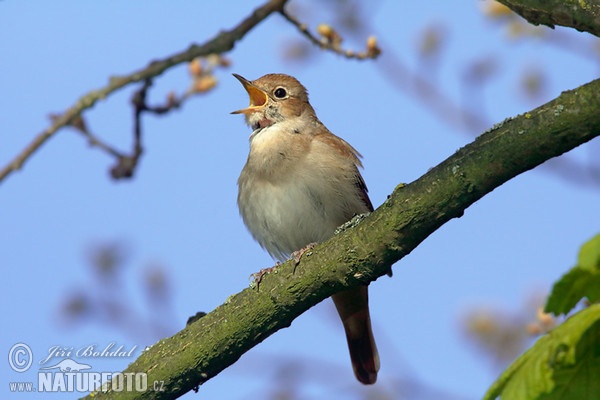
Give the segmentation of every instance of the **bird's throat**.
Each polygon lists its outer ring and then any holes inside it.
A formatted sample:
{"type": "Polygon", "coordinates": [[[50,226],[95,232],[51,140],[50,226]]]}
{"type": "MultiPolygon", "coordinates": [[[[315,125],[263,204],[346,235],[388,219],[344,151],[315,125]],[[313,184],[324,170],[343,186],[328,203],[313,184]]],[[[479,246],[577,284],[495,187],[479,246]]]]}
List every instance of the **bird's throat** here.
{"type": "Polygon", "coordinates": [[[252,124],[252,129],[255,130],[261,129],[272,125],[274,124],[274,121],[270,120],[266,118],[263,118],[258,120],[252,124]]]}

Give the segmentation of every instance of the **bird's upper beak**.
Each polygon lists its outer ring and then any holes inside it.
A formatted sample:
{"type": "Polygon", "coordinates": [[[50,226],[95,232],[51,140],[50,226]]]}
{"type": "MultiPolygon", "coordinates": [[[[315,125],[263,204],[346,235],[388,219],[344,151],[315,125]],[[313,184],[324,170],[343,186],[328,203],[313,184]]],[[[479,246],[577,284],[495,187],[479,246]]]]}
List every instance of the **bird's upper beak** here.
{"type": "Polygon", "coordinates": [[[233,76],[239,80],[242,84],[246,90],[250,98],[250,104],[248,108],[242,109],[235,111],[231,112],[231,114],[248,114],[253,112],[265,106],[269,98],[267,93],[262,90],[258,88],[251,82],[243,77],[239,75],[234,73],[233,76]]]}

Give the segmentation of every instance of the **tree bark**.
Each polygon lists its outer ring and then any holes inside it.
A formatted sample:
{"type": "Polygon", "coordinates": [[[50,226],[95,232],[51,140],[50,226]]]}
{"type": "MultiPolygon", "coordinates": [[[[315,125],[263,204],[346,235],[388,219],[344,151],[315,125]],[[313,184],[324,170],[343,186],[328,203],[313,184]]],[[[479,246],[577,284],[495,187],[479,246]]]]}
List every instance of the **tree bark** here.
{"type": "Polygon", "coordinates": [[[530,23],[536,25],[545,25],[552,28],[556,25],[571,27],[583,32],[588,32],[596,36],[600,36],[600,1],[596,0],[497,0],[501,3],[505,5],[524,18],[530,23]]]}
{"type": "Polygon", "coordinates": [[[162,340],[146,351],[123,372],[146,372],[150,388],[145,392],[96,392],[92,398],[149,398],[164,399],[177,397],[205,382],[236,361],[244,353],[278,330],[289,326],[293,320],[305,311],[340,290],[370,282],[386,274],[393,264],[409,253],[447,221],[461,216],[470,205],[512,178],[572,149],[600,135],[600,79],[563,93],[556,99],[536,109],[497,124],[411,184],[398,186],[384,203],[370,215],[357,217],[340,230],[339,234],[305,254],[297,267],[288,262],[263,276],[261,282],[231,297],[222,305],[170,338],[162,340]],[[164,383],[164,392],[150,390],[154,381],[164,383]]]}

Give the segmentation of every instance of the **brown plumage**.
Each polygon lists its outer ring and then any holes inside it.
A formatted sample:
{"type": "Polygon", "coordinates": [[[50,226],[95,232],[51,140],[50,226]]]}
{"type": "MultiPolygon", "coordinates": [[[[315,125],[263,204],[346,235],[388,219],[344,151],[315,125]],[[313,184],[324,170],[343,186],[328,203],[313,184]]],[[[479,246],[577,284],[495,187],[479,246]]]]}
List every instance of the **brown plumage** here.
{"type": "MultiPolygon", "coordinates": [[[[361,156],[351,145],[328,130],[317,117],[309,101],[306,89],[293,77],[281,74],[268,74],[252,82],[234,74],[250,95],[250,107],[233,112],[244,114],[248,125],[252,127],[249,156],[238,180],[238,206],[244,222],[255,239],[276,259],[284,261],[293,253],[312,243],[325,241],[333,235],[336,228],[356,215],[373,210],[364,181],[359,171],[361,156]]],[[[353,368],[357,379],[364,384],[376,383],[379,359],[372,332],[368,304],[368,287],[362,286],[332,295],[345,330],[353,368]]]]}

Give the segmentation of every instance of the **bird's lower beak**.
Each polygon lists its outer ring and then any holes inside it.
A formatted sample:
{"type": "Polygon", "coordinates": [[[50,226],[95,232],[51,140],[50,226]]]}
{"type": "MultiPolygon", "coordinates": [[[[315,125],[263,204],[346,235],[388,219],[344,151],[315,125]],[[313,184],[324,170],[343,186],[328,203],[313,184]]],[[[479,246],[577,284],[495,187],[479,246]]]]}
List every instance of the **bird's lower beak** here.
{"type": "Polygon", "coordinates": [[[233,76],[239,80],[242,84],[246,90],[250,98],[250,104],[248,108],[242,109],[235,111],[231,112],[231,114],[248,114],[253,112],[265,106],[268,100],[268,96],[267,93],[253,85],[250,81],[239,75],[234,73],[233,76]]]}

